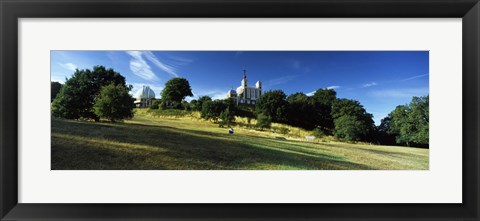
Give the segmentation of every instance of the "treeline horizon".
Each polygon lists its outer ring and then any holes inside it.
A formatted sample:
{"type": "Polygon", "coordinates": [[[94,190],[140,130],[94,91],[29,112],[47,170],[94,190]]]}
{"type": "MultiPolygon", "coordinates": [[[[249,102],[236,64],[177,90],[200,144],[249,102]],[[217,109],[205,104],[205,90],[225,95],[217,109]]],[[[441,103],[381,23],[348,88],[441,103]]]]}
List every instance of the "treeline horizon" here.
{"type": "MultiPolygon", "coordinates": [[[[161,99],[156,100],[150,108],[155,109],[166,109],[170,108],[199,111],[203,119],[210,120],[223,126],[233,124],[236,116],[257,119],[257,128],[264,129],[270,128],[272,122],[280,123],[309,130],[317,137],[332,136],[342,141],[355,142],[359,141],[379,144],[409,146],[428,148],[429,142],[429,96],[413,97],[410,103],[398,106],[384,118],[379,126],[374,125],[373,115],[367,112],[360,102],[352,99],[338,98],[335,89],[318,88],[311,97],[301,92],[294,93],[287,96],[282,90],[270,90],[263,93],[253,106],[236,105],[234,100],[229,98],[212,100],[211,96],[202,96],[189,102],[184,98],[193,96],[188,80],[184,78],[173,78],[166,82],[161,94],[161,99]]],[[[73,76],[62,85],[57,82],[52,82],[52,116],[70,119],[88,118],[97,121],[101,118],[105,118],[111,121],[126,119],[133,117],[134,99],[128,92],[134,87],[127,85],[124,77],[112,69],[106,69],[102,66],[96,66],[92,69],[76,70],[73,76]]]]}
{"type": "Polygon", "coordinates": [[[336,98],[336,90],[320,88],[310,97],[301,92],[294,93],[287,96],[282,90],[271,90],[264,92],[254,105],[236,105],[234,99],[219,99],[213,100],[208,96],[201,96],[198,100],[184,101],[182,106],[177,108],[199,111],[204,119],[211,120],[222,125],[229,125],[233,121],[235,116],[257,119],[257,127],[264,129],[270,127],[272,122],[286,124],[291,126],[298,127],[308,130],[312,130],[312,134],[317,137],[328,136],[334,136],[341,141],[359,141],[379,144],[409,146],[428,148],[429,141],[428,128],[428,100],[429,96],[413,97],[410,103],[403,105],[399,105],[382,120],[379,126],[374,125],[373,115],[367,112],[360,102],[352,99],[336,98]]]}

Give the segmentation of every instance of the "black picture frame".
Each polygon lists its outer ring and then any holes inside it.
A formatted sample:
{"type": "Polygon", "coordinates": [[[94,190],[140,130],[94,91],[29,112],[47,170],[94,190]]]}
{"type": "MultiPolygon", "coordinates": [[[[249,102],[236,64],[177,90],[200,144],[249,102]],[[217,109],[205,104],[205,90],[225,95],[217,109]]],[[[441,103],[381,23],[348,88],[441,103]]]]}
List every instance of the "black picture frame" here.
{"type": "Polygon", "coordinates": [[[141,0],[96,1],[92,0],[0,0],[1,53],[0,94],[0,158],[0,214],[1,220],[178,220],[270,220],[274,219],[289,220],[467,220],[479,220],[479,118],[480,6],[477,0],[277,0],[141,0]],[[422,18],[429,17],[434,18],[453,17],[462,18],[463,64],[462,86],[463,100],[463,138],[463,203],[459,204],[18,204],[18,156],[17,152],[18,138],[18,71],[18,18],[53,18],[65,18],[86,17],[90,18],[179,17],[212,17],[216,18],[237,17],[287,17],[365,17],[380,18],[393,17],[422,18]]]}

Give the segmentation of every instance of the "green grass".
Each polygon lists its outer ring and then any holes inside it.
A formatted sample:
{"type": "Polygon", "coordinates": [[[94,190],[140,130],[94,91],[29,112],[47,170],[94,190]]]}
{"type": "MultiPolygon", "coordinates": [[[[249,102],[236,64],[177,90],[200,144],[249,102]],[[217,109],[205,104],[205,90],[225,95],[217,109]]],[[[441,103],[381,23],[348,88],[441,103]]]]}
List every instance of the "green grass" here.
{"type": "Polygon", "coordinates": [[[144,110],[137,110],[136,116],[132,119],[121,123],[98,123],[92,122],[52,119],[52,169],[57,170],[81,169],[85,170],[100,169],[128,169],[141,170],[145,169],[166,170],[228,170],[232,169],[255,170],[368,170],[372,169],[395,170],[419,170],[428,169],[428,163],[429,149],[342,143],[338,142],[309,142],[270,132],[252,130],[244,127],[237,127],[234,135],[230,135],[227,130],[209,122],[190,117],[156,117],[144,110]]]}
{"type": "MultiPolygon", "coordinates": [[[[146,112],[147,113],[153,116],[160,117],[174,117],[178,118],[190,116],[191,115],[195,113],[188,111],[173,109],[168,109],[164,110],[158,109],[148,109],[146,112]]],[[[138,112],[145,113],[145,111],[146,110],[140,109],[135,110],[138,112]]]]}

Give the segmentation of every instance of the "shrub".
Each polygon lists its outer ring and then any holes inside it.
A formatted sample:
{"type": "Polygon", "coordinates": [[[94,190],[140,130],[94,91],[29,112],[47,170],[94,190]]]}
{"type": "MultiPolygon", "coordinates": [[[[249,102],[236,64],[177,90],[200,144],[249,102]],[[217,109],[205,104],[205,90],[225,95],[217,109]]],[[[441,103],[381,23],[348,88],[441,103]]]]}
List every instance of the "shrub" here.
{"type": "Polygon", "coordinates": [[[154,101],[150,107],[150,109],[159,109],[159,106],[160,102],[158,101],[154,101]]]}
{"type": "Polygon", "coordinates": [[[173,110],[174,109],[184,109],[182,103],[181,102],[177,102],[173,101],[175,102],[171,102],[173,110]]]}
{"type": "Polygon", "coordinates": [[[257,122],[256,126],[262,130],[266,129],[267,128],[271,128],[272,118],[269,116],[265,114],[261,113],[262,114],[259,114],[257,118],[257,122]]]}
{"type": "Polygon", "coordinates": [[[221,122],[221,126],[225,125],[230,126],[233,121],[234,121],[235,117],[232,111],[230,111],[230,107],[227,107],[225,110],[220,113],[220,119],[222,120],[221,122]]]}
{"type": "MultiPolygon", "coordinates": [[[[216,123],[217,123],[219,118],[221,118],[221,113],[225,111],[228,107],[228,103],[224,100],[215,100],[213,101],[205,101],[202,105],[201,117],[207,120],[212,120],[216,123]]],[[[233,117],[233,113],[229,113],[228,115],[229,117],[233,117]]],[[[230,108],[228,112],[231,112],[230,108]]]]}
{"type": "Polygon", "coordinates": [[[289,129],[285,127],[281,127],[280,129],[279,127],[279,133],[285,135],[289,133],[291,131],[289,129]]]}
{"type": "Polygon", "coordinates": [[[191,109],[191,105],[186,101],[182,101],[181,106],[182,104],[183,109],[186,111],[190,111],[191,109]]]}
{"type": "Polygon", "coordinates": [[[167,105],[165,101],[162,101],[160,104],[159,108],[162,110],[166,110],[167,109],[167,105]]]}
{"type": "Polygon", "coordinates": [[[97,116],[108,119],[113,122],[117,120],[120,120],[133,117],[134,100],[129,93],[129,89],[122,85],[111,84],[101,88],[98,96],[95,100],[94,108],[94,112],[97,116]]]}
{"type": "Polygon", "coordinates": [[[325,136],[326,136],[325,132],[318,128],[316,128],[313,130],[312,131],[311,135],[315,136],[317,138],[321,138],[325,136]]]}

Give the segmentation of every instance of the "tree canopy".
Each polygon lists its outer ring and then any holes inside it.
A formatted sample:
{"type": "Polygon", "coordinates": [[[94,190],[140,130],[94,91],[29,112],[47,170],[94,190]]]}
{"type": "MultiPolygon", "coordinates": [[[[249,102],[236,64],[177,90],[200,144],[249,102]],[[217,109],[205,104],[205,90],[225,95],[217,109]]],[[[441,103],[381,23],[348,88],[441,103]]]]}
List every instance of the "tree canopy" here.
{"type": "Polygon", "coordinates": [[[327,134],[332,134],[334,128],[334,124],[332,114],[332,107],[337,98],[336,97],[336,91],[332,89],[318,89],[312,96],[313,104],[316,114],[314,115],[314,119],[316,126],[327,134]]]}
{"type": "Polygon", "coordinates": [[[101,118],[106,118],[113,122],[117,120],[120,120],[133,117],[134,99],[129,93],[128,89],[122,85],[115,85],[113,82],[112,84],[102,87],[99,94],[95,99],[94,110],[95,114],[101,118]]]}
{"type": "Polygon", "coordinates": [[[316,121],[317,117],[316,115],[314,103],[312,98],[307,96],[303,93],[294,93],[287,97],[288,106],[287,117],[288,123],[293,126],[298,126],[310,130],[314,129],[316,126],[316,121]]]}
{"type": "Polygon", "coordinates": [[[397,106],[387,117],[382,120],[383,125],[380,125],[387,130],[387,133],[395,137],[396,144],[405,144],[408,146],[414,145],[415,146],[428,146],[429,142],[429,96],[422,97],[413,97],[411,102],[409,104],[397,106]]]}
{"type": "Polygon", "coordinates": [[[102,66],[94,66],[92,70],[87,69],[81,70],[76,70],[71,78],[67,79],[57,96],[52,103],[52,113],[54,117],[73,119],[86,118],[99,120],[99,116],[95,114],[93,106],[96,98],[99,94],[102,87],[112,84],[124,86],[126,90],[131,90],[131,86],[127,86],[125,79],[122,75],[112,69],[107,69],[102,66]]]}
{"type": "MultiPolygon", "coordinates": [[[[230,105],[229,100],[218,100],[210,101],[206,100],[208,101],[203,102],[202,106],[201,117],[207,120],[212,120],[216,123],[221,116],[219,115],[221,115],[228,107],[230,112],[230,105]]],[[[228,118],[228,115],[232,114],[234,113],[227,113],[229,114],[227,115],[222,116],[228,118]]]]}
{"type": "Polygon", "coordinates": [[[228,107],[220,113],[219,117],[222,121],[221,123],[222,127],[224,125],[229,126],[233,123],[235,119],[235,115],[234,108],[231,108],[230,106],[226,106],[228,107]]]}
{"type": "Polygon", "coordinates": [[[367,136],[374,131],[374,126],[373,115],[368,113],[358,101],[346,99],[338,99],[333,102],[332,109],[332,115],[334,123],[334,129],[333,133],[335,137],[349,141],[367,140],[367,136]]]}
{"type": "Polygon", "coordinates": [[[198,100],[197,99],[195,103],[195,107],[194,109],[198,111],[201,111],[202,109],[202,105],[207,101],[212,101],[211,97],[207,96],[200,96],[198,100]]]}
{"type": "Polygon", "coordinates": [[[286,114],[287,110],[287,105],[286,96],[284,92],[280,90],[271,90],[273,91],[268,91],[263,94],[256,102],[255,109],[257,116],[263,114],[270,117],[272,121],[277,122],[286,122],[287,118],[286,114]]]}
{"type": "Polygon", "coordinates": [[[256,126],[263,130],[264,129],[270,128],[271,126],[272,121],[271,117],[263,113],[260,113],[257,117],[257,121],[256,126]]]}
{"type": "Polygon", "coordinates": [[[53,102],[53,101],[56,97],[58,93],[59,93],[62,86],[62,84],[58,82],[51,82],[51,102],[53,102]]]}
{"type": "Polygon", "coordinates": [[[193,96],[193,94],[189,83],[187,79],[183,78],[172,78],[165,83],[165,86],[161,93],[162,99],[163,100],[167,102],[182,103],[180,102],[188,96],[193,96]]]}

